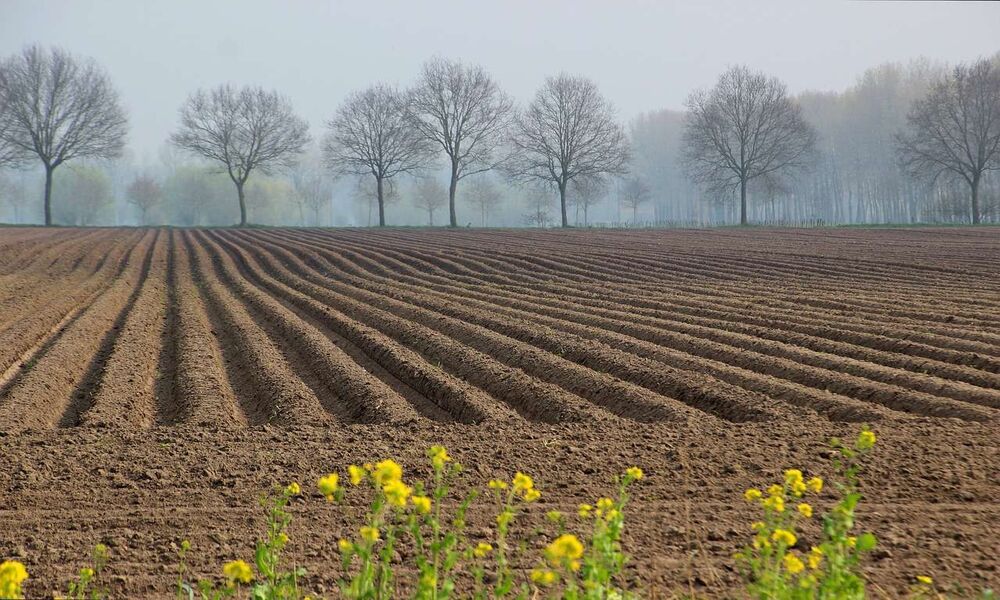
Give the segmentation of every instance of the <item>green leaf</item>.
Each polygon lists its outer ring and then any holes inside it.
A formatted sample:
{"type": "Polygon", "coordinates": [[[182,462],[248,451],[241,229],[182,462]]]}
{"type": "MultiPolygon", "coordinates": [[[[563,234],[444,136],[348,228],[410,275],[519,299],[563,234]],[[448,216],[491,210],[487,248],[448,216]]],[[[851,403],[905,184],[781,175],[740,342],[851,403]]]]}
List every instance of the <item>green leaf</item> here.
{"type": "Polygon", "coordinates": [[[874,534],[870,533],[865,533],[858,537],[856,547],[859,552],[867,552],[873,550],[877,544],[877,540],[874,534]]]}

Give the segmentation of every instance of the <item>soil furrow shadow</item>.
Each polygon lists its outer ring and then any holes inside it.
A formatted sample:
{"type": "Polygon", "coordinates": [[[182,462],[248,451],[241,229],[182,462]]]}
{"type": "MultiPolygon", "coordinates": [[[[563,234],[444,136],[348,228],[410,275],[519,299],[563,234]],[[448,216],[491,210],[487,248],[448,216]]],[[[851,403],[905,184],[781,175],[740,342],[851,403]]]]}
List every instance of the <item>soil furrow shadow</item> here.
{"type": "Polygon", "coordinates": [[[92,359],[83,377],[71,395],[70,402],[59,422],[59,427],[71,427],[79,425],[81,416],[93,405],[93,398],[100,385],[104,370],[127,319],[144,288],[148,279],[156,245],[159,241],[161,231],[157,230],[144,258],[139,277],[134,289],[116,318],[113,325],[106,333],[98,351],[92,359]]]}

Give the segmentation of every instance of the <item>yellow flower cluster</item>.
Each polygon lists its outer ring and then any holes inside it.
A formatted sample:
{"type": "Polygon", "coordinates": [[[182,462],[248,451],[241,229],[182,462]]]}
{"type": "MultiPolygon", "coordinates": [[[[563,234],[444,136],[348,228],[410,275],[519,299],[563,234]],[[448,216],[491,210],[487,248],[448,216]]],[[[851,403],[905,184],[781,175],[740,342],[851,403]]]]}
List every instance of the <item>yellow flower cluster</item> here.
{"type": "Polygon", "coordinates": [[[868,450],[874,446],[876,442],[876,435],[871,431],[866,429],[860,433],[856,443],[856,449],[863,451],[868,450]]]}
{"type": "Polygon", "coordinates": [[[432,505],[431,499],[426,496],[420,496],[414,495],[410,500],[419,513],[424,514],[430,513],[432,505]]]}
{"type": "Polygon", "coordinates": [[[777,529],[771,534],[771,539],[776,542],[781,543],[789,547],[794,546],[797,540],[795,534],[791,531],[784,529],[777,529]]]}
{"type": "Polygon", "coordinates": [[[296,496],[301,494],[301,489],[300,485],[296,482],[291,482],[285,489],[286,494],[290,496],[296,496]]]}
{"type": "Polygon", "coordinates": [[[241,560],[235,560],[225,564],[223,568],[223,573],[230,583],[240,582],[246,584],[253,580],[253,572],[249,564],[241,560]]]}
{"type": "Polygon", "coordinates": [[[380,539],[380,532],[378,528],[368,526],[360,527],[359,533],[362,539],[370,544],[375,542],[380,539]]]}
{"type": "Polygon", "coordinates": [[[335,473],[331,473],[319,479],[317,485],[319,490],[329,502],[333,501],[337,492],[339,489],[339,476],[335,473]]]}
{"type": "Polygon", "coordinates": [[[633,480],[640,480],[644,478],[644,473],[642,469],[636,466],[634,466],[627,469],[625,473],[626,477],[627,477],[633,480]]]}
{"type": "Polygon", "coordinates": [[[554,567],[565,566],[574,571],[579,570],[580,566],[579,559],[582,557],[584,549],[582,544],[576,536],[571,534],[563,534],[555,540],[546,548],[544,553],[550,564],[554,567]]]}
{"type": "Polygon", "coordinates": [[[489,554],[493,549],[492,545],[487,543],[481,542],[473,549],[473,555],[477,558],[483,558],[489,554]]]}
{"type": "Polygon", "coordinates": [[[356,486],[360,484],[364,479],[368,472],[363,468],[356,465],[350,465],[348,468],[349,477],[351,484],[356,486]]]}
{"type": "Polygon", "coordinates": [[[550,569],[534,569],[531,573],[531,579],[536,584],[543,587],[549,586],[556,582],[558,575],[550,569]]]}
{"type": "Polygon", "coordinates": [[[519,472],[515,474],[512,482],[515,493],[520,493],[523,499],[527,502],[533,502],[539,499],[541,495],[538,490],[534,488],[534,484],[532,478],[525,474],[519,472]]]}
{"type": "Polygon", "coordinates": [[[28,573],[24,565],[17,561],[6,561],[0,564],[0,598],[20,598],[22,594],[22,584],[28,577],[28,573]]]}
{"type": "Polygon", "coordinates": [[[447,451],[443,446],[435,445],[428,450],[428,455],[431,460],[432,465],[435,470],[441,470],[447,462],[451,462],[451,458],[448,454],[447,451]]]}

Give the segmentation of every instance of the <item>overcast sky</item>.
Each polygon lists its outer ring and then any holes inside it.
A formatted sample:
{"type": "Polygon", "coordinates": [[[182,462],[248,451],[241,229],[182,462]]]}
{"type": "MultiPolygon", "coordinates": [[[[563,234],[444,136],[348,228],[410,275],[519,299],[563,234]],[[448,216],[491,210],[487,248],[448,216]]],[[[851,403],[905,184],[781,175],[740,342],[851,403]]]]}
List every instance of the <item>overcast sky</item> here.
{"type": "Polygon", "coordinates": [[[175,125],[178,107],[192,90],[225,82],[270,86],[287,95],[317,133],[346,93],[378,80],[407,85],[427,57],[438,55],[483,64],[518,100],[527,101],[546,76],[564,70],[594,78],[625,120],[650,109],[679,108],[691,89],[710,85],[724,67],[741,62],[783,78],[793,90],[842,90],[867,68],[886,61],[904,61],[921,55],[953,63],[1000,51],[1000,3],[791,1],[617,0],[432,1],[428,0],[376,1],[239,0],[86,1],[0,0],[0,54],[7,55],[32,42],[57,45],[103,63],[122,95],[131,119],[130,141],[140,160],[151,158],[175,125]]]}

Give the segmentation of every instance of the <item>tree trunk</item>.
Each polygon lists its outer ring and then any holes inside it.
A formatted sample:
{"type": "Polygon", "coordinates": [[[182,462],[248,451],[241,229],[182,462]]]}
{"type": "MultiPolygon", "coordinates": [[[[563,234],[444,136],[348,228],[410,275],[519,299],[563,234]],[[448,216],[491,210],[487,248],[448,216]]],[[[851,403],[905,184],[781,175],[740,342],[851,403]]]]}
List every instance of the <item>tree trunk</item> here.
{"type": "Polygon", "coordinates": [[[385,227],[384,195],[383,178],[379,177],[376,177],[377,181],[377,197],[379,217],[379,227],[385,227]]]}
{"type": "Polygon", "coordinates": [[[434,220],[433,215],[434,217],[434,212],[433,208],[428,210],[429,214],[429,226],[432,227],[434,226],[434,220]]]}
{"type": "Polygon", "coordinates": [[[972,219],[972,224],[980,224],[981,222],[979,203],[979,191],[980,177],[976,175],[971,184],[971,197],[972,219]]]}
{"type": "Polygon", "coordinates": [[[240,211],[240,220],[239,227],[245,227],[247,224],[247,213],[244,189],[244,183],[240,182],[236,182],[240,211]]]}
{"type": "Polygon", "coordinates": [[[47,227],[52,225],[51,204],[52,183],[54,167],[46,164],[45,169],[44,205],[44,223],[47,227]]]}
{"type": "Polygon", "coordinates": [[[747,183],[745,179],[741,179],[740,188],[741,197],[740,212],[740,225],[744,226],[748,224],[747,215],[747,183]]]}
{"type": "Polygon", "coordinates": [[[458,180],[458,166],[457,161],[453,160],[452,163],[451,177],[449,191],[450,227],[457,227],[456,199],[456,195],[458,180]]]}
{"type": "Polygon", "coordinates": [[[586,204],[585,203],[583,208],[584,212],[584,225],[585,227],[589,227],[588,213],[588,208],[590,207],[586,204]]]}
{"type": "Polygon", "coordinates": [[[560,181],[559,186],[560,199],[561,215],[562,227],[565,228],[569,227],[568,221],[566,197],[567,185],[565,181],[560,181]]]}

